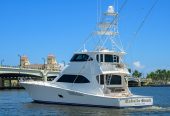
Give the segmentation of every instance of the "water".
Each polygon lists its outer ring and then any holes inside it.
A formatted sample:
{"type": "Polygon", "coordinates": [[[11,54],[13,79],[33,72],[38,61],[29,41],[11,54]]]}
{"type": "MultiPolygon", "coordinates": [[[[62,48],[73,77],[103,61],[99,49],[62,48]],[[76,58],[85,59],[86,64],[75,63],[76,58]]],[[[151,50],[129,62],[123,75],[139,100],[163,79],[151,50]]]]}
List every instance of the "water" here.
{"type": "Polygon", "coordinates": [[[87,116],[85,115],[92,116],[117,116],[124,115],[133,116],[154,115],[169,116],[170,114],[170,87],[142,87],[138,88],[130,88],[133,93],[151,96],[155,97],[154,98],[154,106],[145,108],[131,108],[121,109],[107,108],[87,107],[73,106],[59,105],[55,105],[43,104],[33,103],[32,100],[26,92],[25,90],[6,90],[0,91],[0,116],[8,116],[15,115],[13,116],[36,115],[43,115],[41,116],[51,115],[74,116],[78,115],[87,116]]]}

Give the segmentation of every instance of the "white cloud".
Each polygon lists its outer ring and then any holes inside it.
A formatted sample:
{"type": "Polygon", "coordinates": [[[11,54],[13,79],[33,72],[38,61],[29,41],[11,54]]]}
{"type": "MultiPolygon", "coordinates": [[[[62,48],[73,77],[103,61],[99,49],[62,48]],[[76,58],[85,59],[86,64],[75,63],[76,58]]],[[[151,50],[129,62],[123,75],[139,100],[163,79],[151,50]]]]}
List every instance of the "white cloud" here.
{"type": "Polygon", "coordinates": [[[134,62],[133,63],[133,64],[136,68],[141,69],[143,69],[145,66],[140,63],[140,61],[136,61],[134,62]]]}

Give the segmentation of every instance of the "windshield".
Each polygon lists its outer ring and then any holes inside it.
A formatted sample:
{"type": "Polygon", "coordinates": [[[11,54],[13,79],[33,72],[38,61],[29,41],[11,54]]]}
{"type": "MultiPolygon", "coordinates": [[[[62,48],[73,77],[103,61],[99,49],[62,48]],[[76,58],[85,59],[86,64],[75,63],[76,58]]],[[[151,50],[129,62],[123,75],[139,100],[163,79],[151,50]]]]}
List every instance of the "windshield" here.
{"type": "Polygon", "coordinates": [[[88,57],[90,56],[86,54],[75,54],[71,59],[70,61],[72,62],[83,61],[91,61],[93,59],[88,57]]]}

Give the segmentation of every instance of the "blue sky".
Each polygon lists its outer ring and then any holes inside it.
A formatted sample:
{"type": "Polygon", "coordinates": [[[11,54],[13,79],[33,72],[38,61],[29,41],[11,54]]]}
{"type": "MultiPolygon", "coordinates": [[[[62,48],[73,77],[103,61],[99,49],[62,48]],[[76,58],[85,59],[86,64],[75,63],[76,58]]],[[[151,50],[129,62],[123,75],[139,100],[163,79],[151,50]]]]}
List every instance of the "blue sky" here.
{"type": "MultiPolygon", "coordinates": [[[[0,0],[0,60],[2,59],[6,60],[2,64],[9,65],[19,65],[19,59],[18,54],[25,55],[29,57],[31,63],[43,63],[42,57],[45,57],[49,54],[53,54],[57,57],[57,61],[60,62],[64,61],[68,62],[70,58],[75,51],[81,47],[83,42],[88,35],[88,34],[92,32],[96,24],[97,14],[97,0],[0,0]]],[[[146,15],[153,4],[157,0],[128,0],[126,5],[119,15],[119,28],[120,38],[123,43],[125,49],[127,53],[126,60],[125,60],[133,69],[138,68],[133,66],[133,62],[137,64],[140,71],[144,72],[148,72],[160,68],[170,68],[170,28],[169,30],[170,25],[169,21],[170,21],[170,0],[159,0],[157,4],[151,13],[143,26],[139,32],[136,38],[134,38],[134,34],[146,15]],[[130,47],[127,46],[130,44],[130,47]]],[[[107,5],[112,5],[114,0],[102,0],[102,9],[104,12],[107,8],[107,5]]],[[[120,7],[124,0],[119,0],[119,7],[120,7]]]]}

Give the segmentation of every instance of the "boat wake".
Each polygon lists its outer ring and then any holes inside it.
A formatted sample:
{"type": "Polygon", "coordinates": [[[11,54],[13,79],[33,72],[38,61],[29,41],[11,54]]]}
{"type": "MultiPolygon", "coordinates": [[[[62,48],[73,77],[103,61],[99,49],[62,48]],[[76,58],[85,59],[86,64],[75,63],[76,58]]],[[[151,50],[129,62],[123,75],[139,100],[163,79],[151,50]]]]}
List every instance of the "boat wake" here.
{"type": "Polygon", "coordinates": [[[132,111],[137,112],[144,112],[142,111],[149,112],[170,112],[170,107],[166,107],[154,106],[148,106],[150,107],[140,108],[129,108],[127,109],[131,111],[134,112],[132,111]]]}

